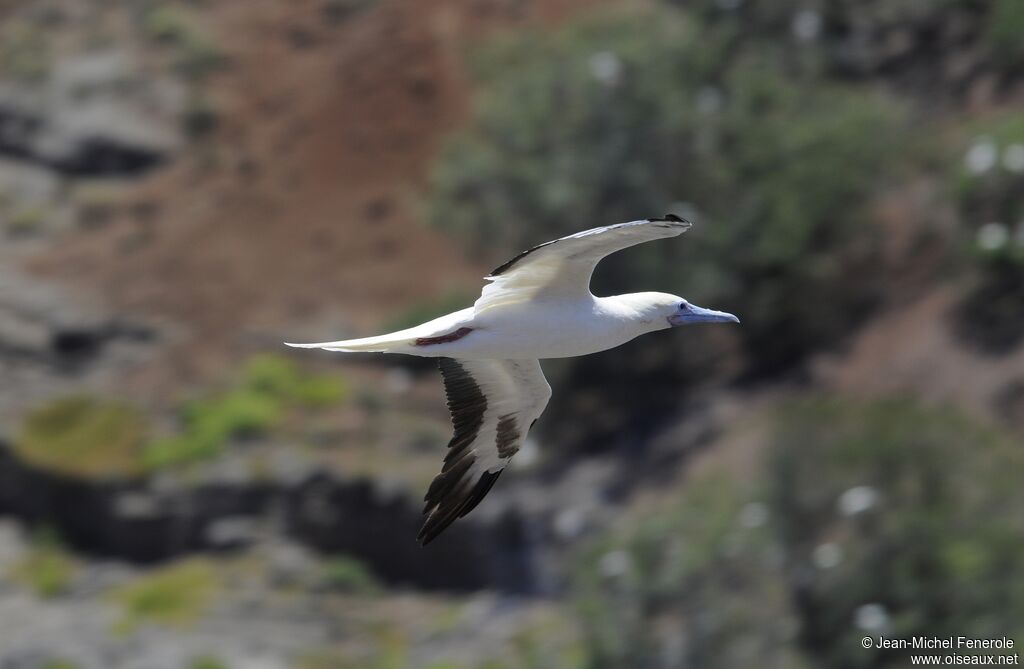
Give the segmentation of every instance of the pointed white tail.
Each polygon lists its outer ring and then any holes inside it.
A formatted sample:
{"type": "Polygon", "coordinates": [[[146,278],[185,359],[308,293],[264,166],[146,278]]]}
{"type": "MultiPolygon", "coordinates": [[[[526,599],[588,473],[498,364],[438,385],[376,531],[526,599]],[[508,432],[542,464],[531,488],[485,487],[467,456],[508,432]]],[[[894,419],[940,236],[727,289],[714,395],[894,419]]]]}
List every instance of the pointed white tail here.
{"type": "Polygon", "coordinates": [[[408,330],[378,336],[330,342],[310,343],[292,343],[284,342],[287,346],[299,348],[318,348],[331,351],[350,352],[395,352],[396,348],[412,344],[416,338],[408,336],[408,330]]]}

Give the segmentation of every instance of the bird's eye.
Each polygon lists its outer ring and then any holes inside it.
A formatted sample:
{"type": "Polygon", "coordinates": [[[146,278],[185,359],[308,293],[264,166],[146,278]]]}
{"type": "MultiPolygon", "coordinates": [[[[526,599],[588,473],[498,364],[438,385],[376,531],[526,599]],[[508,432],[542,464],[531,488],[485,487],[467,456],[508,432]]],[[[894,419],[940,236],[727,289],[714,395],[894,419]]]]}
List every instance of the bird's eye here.
{"type": "Polygon", "coordinates": [[[679,304],[679,308],[680,310],[684,310],[689,307],[689,303],[688,302],[684,300],[679,304]]]}

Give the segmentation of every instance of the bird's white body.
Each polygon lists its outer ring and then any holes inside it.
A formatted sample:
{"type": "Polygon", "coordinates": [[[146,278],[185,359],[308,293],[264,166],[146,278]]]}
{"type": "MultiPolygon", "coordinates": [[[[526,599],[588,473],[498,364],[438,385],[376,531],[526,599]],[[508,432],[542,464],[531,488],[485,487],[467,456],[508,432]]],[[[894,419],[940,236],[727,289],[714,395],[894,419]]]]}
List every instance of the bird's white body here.
{"type": "Polygon", "coordinates": [[[368,346],[387,346],[387,352],[432,357],[450,357],[467,360],[490,359],[545,359],[581,356],[614,348],[642,334],[670,327],[666,321],[650,319],[639,320],[628,302],[616,297],[590,297],[580,300],[543,300],[502,305],[479,315],[471,307],[438,318],[410,329],[386,335],[390,342],[379,341],[368,346]],[[441,337],[466,327],[473,330],[454,341],[416,346],[417,340],[441,337]]]}
{"type": "Polygon", "coordinates": [[[647,241],[679,235],[690,227],[689,223],[669,214],[660,219],[649,219],[592,229],[542,244],[520,254],[494,271],[475,305],[408,329],[373,337],[292,346],[347,352],[399,353],[439,358],[455,432],[449,446],[444,466],[427,491],[425,513],[430,514],[418,539],[427,544],[457,518],[468,514],[486,494],[545,407],[551,394],[538,360],[579,356],[614,348],[643,334],[691,322],[738,322],[733,315],[693,306],[683,299],[666,293],[637,293],[607,297],[594,297],[588,287],[596,263],[608,254],[647,241]]]}

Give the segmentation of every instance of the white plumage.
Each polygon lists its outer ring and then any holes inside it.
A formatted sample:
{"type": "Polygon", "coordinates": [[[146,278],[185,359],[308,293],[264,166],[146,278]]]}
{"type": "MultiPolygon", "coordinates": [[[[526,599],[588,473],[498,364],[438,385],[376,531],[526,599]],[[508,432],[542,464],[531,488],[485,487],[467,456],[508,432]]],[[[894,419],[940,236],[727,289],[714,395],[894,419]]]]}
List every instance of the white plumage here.
{"type": "Polygon", "coordinates": [[[288,346],[338,351],[400,353],[439,358],[455,433],[450,443],[442,471],[434,480],[426,496],[426,521],[418,538],[425,545],[459,517],[464,516],[480,502],[524,440],[528,430],[543,411],[552,393],[540,368],[539,359],[578,356],[612,348],[645,333],[693,322],[739,322],[734,315],[697,307],[676,296],[663,293],[638,293],[596,298],[588,286],[594,269],[602,257],[645,241],[677,236],[691,227],[690,223],[670,214],[658,219],[647,219],[592,229],[542,244],[524,252],[494,270],[475,305],[408,329],[374,337],[288,346]]]}

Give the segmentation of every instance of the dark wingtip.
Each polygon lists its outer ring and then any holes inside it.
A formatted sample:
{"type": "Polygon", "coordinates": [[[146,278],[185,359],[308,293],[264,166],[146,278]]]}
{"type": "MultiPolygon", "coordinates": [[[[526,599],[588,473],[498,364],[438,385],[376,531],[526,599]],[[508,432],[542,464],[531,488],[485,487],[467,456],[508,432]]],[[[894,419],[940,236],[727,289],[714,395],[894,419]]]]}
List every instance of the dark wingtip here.
{"type": "Polygon", "coordinates": [[[675,214],[668,213],[659,218],[650,218],[646,219],[650,222],[665,221],[678,223],[693,224],[687,220],[682,218],[675,214]]]}
{"type": "MultiPolygon", "coordinates": [[[[478,480],[471,486],[465,486],[462,490],[454,495],[448,492],[432,505],[428,502],[429,515],[417,536],[417,540],[421,546],[426,546],[449,527],[456,520],[469,514],[489,492],[500,475],[502,470],[494,472],[483,472],[478,480]]],[[[455,478],[457,482],[461,481],[463,474],[459,473],[455,478]]],[[[468,459],[472,464],[473,456],[467,456],[464,460],[468,459]]],[[[447,473],[442,473],[439,477],[445,477],[447,473]]]]}

